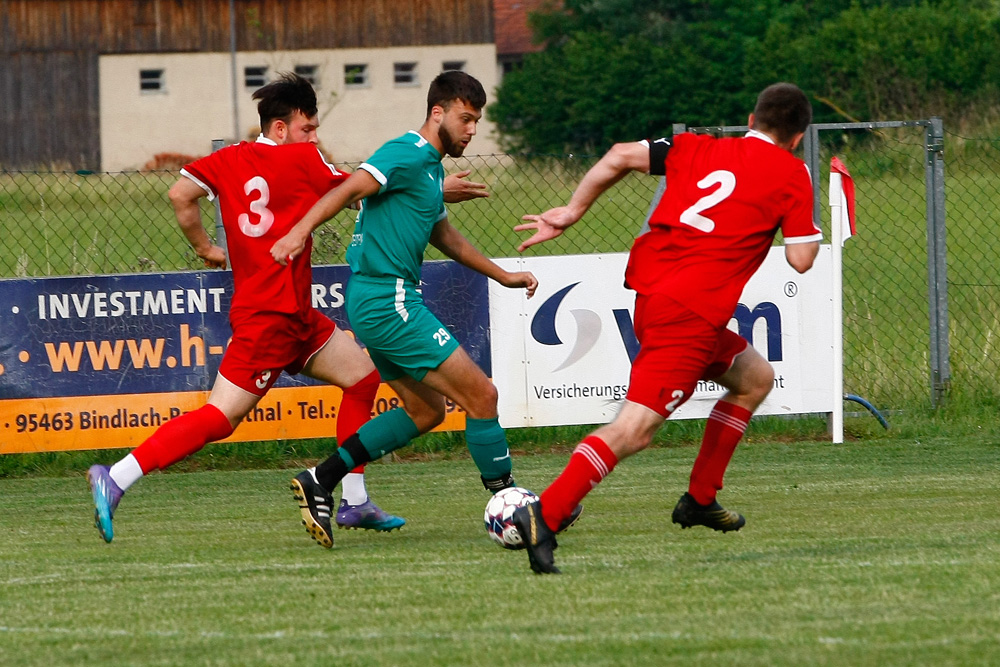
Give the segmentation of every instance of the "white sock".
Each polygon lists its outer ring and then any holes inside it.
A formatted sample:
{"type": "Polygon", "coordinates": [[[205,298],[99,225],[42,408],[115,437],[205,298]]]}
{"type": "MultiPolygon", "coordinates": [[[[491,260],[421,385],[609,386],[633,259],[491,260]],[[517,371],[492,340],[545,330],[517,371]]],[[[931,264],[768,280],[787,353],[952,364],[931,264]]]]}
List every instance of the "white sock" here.
{"type": "Polygon", "coordinates": [[[362,504],[368,500],[368,495],[365,486],[363,473],[349,473],[342,479],[342,499],[346,500],[349,505],[358,505],[362,504]]]}
{"type": "Polygon", "coordinates": [[[109,473],[113,481],[124,491],[128,489],[131,485],[143,476],[143,471],[134,456],[130,453],[111,467],[109,473]]]}

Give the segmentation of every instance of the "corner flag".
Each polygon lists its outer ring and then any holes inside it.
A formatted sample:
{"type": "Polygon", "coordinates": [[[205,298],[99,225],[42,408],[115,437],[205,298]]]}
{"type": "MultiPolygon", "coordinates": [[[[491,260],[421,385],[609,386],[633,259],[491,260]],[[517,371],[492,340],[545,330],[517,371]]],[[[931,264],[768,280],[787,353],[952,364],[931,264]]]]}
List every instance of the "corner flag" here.
{"type": "Polygon", "coordinates": [[[853,181],[845,165],[834,155],[831,159],[829,198],[831,210],[832,303],[833,361],[832,389],[834,410],[831,414],[831,429],[833,442],[838,445],[844,441],[843,412],[843,277],[842,248],[846,239],[855,234],[855,202],[853,181]]]}
{"type": "Polygon", "coordinates": [[[850,237],[856,234],[855,219],[855,190],[853,180],[846,167],[838,157],[832,156],[830,166],[830,201],[835,213],[839,212],[840,217],[839,224],[841,231],[841,245],[850,237]]]}

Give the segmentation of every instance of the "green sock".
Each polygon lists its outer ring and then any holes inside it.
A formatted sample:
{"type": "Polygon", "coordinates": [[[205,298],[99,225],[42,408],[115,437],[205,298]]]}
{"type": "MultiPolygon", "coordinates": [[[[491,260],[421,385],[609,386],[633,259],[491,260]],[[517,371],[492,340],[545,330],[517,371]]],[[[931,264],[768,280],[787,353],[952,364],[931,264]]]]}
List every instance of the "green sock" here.
{"type": "Polygon", "coordinates": [[[487,480],[497,479],[509,475],[512,470],[512,462],[509,451],[505,432],[498,422],[498,418],[486,419],[477,419],[467,418],[465,434],[468,449],[483,478],[487,480]]]}
{"type": "Polygon", "coordinates": [[[364,447],[370,454],[371,460],[375,460],[408,444],[410,440],[420,435],[418,428],[404,410],[400,408],[396,408],[384,413],[362,425],[357,433],[364,447]]]}

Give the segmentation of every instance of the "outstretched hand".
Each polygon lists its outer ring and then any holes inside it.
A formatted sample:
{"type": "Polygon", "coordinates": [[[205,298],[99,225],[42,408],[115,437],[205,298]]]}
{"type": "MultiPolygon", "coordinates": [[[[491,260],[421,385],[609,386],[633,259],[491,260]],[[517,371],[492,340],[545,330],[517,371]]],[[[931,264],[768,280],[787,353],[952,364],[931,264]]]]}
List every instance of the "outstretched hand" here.
{"type": "Polygon", "coordinates": [[[522,217],[527,223],[515,226],[513,230],[518,231],[534,230],[534,234],[519,245],[517,249],[522,252],[529,247],[560,236],[564,230],[576,222],[578,218],[566,206],[551,209],[543,214],[530,214],[522,217]]]}
{"type": "Polygon", "coordinates": [[[463,180],[470,175],[471,170],[465,170],[448,176],[444,179],[443,188],[443,194],[445,203],[456,203],[466,201],[471,199],[488,197],[487,184],[463,180]]]}

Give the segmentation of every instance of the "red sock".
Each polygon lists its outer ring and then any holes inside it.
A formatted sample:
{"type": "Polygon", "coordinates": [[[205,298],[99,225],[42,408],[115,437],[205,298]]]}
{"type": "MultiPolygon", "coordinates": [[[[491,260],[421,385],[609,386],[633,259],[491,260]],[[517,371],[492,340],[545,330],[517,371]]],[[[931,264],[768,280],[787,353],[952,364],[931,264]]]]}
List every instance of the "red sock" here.
{"type": "Polygon", "coordinates": [[[207,443],[222,439],[231,434],[234,430],[227,417],[215,405],[207,404],[198,409],[171,419],[158,428],[151,436],[132,452],[144,474],[156,469],[163,469],[199,450],[207,443]]]}
{"type": "Polygon", "coordinates": [[[708,419],[699,453],[692,469],[688,491],[698,503],[704,505],[712,503],[715,499],[717,492],[723,488],[723,477],[735,450],[746,429],[752,413],[741,406],[720,400],[714,407],[708,419]]]}
{"type": "Polygon", "coordinates": [[[613,470],[618,461],[617,457],[601,439],[592,435],[585,438],[575,449],[565,469],[540,496],[543,520],[550,529],[557,530],[562,521],[569,516],[583,498],[605,477],[613,470]]]}
{"type": "MultiPolygon", "coordinates": [[[[369,375],[353,385],[343,390],[343,396],[337,419],[336,434],[338,445],[343,444],[350,436],[355,434],[359,428],[371,418],[371,412],[377,391],[381,383],[381,379],[377,371],[372,371],[369,375]]],[[[361,465],[350,471],[356,473],[364,473],[365,466],[361,465]]]]}

